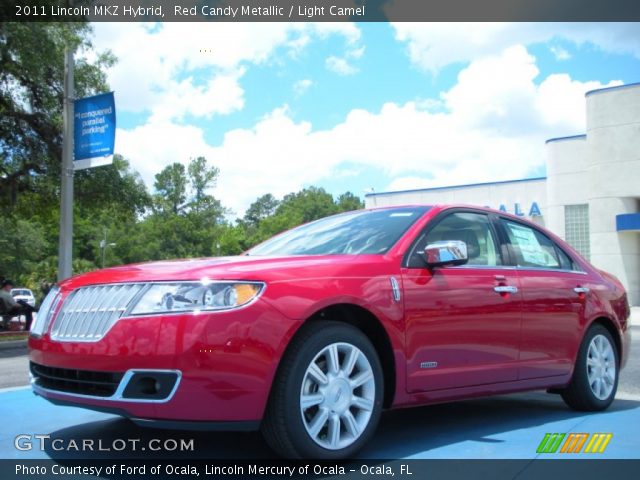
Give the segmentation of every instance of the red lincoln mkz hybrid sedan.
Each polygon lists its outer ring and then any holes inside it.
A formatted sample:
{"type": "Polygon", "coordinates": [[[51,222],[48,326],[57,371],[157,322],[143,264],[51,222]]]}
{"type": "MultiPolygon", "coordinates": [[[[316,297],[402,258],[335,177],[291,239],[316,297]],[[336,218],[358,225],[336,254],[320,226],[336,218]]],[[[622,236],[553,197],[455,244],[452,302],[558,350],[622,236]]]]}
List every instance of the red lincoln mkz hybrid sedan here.
{"type": "Polygon", "coordinates": [[[111,268],[66,279],[44,300],[29,340],[33,391],[49,401],[118,413],[140,424],[168,428],[261,429],[270,446],[283,456],[334,459],[352,456],[374,433],[382,409],[415,406],[492,394],[539,389],[558,391],[571,408],[596,411],[608,407],[616,393],[619,372],[628,357],[629,335],[627,323],[630,311],[625,291],[618,279],[593,267],[561,239],[528,221],[501,212],[465,206],[402,206],[352,212],[321,219],[276,236],[238,257],[167,261],[111,268]]]}

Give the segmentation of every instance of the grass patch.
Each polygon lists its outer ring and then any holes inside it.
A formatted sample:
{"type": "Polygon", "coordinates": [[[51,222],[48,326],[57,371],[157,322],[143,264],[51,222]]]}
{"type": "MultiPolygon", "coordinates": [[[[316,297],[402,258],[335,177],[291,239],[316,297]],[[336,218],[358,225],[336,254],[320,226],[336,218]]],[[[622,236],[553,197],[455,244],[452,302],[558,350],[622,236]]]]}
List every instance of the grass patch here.
{"type": "Polygon", "coordinates": [[[0,335],[0,342],[11,341],[21,340],[26,339],[27,335],[26,333],[17,333],[15,334],[8,334],[0,335]]]}

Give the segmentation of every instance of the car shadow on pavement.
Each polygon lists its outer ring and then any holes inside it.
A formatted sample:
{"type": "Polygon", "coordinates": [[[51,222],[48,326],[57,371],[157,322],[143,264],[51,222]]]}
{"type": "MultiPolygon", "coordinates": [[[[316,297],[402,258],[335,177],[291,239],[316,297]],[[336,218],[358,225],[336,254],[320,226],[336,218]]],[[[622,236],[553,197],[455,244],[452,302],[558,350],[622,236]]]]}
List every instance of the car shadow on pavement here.
{"type": "MultiPolygon", "coordinates": [[[[599,415],[603,413],[575,412],[566,407],[558,395],[531,393],[500,396],[385,412],[373,438],[357,456],[362,459],[389,459],[419,456],[422,452],[470,441],[488,443],[505,443],[495,436],[565,420],[575,419],[577,423],[586,416],[599,415]]],[[[51,432],[51,439],[61,439],[54,447],[50,442],[44,452],[53,460],[76,459],[212,459],[258,459],[265,460],[277,458],[265,443],[259,432],[213,432],[167,430],[139,427],[127,419],[116,417],[77,425],[51,432]],[[188,443],[193,439],[193,449],[185,451],[172,448],[182,440],[188,443]],[[74,443],[79,447],[88,440],[93,442],[92,449],[83,451],[66,447],[74,443]],[[170,448],[161,448],[164,444],[170,448]]],[[[640,402],[617,399],[606,412],[624,411],[640,407],[640,402]]],[[[526,450],[534,454],[538,441],[537,437],[531,439],[531,448],[526,450]]],[[[452,450],[452,458],[456,458],[452,450]]]]}

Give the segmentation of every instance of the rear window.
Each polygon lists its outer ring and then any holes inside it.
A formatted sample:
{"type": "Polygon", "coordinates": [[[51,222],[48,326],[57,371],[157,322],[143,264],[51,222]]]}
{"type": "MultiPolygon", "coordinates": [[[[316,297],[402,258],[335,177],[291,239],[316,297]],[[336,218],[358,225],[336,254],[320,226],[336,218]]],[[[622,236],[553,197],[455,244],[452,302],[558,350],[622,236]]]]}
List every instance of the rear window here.
{"type": "Polygon", "coordinates": [[[532,267],[558,269],[569,270],[573,270],[574,266],[571,260],[554,242],[540,232],[528,226],[502,219],[502,221],[516,256],[517,265],[521,267],[532,267]]]}

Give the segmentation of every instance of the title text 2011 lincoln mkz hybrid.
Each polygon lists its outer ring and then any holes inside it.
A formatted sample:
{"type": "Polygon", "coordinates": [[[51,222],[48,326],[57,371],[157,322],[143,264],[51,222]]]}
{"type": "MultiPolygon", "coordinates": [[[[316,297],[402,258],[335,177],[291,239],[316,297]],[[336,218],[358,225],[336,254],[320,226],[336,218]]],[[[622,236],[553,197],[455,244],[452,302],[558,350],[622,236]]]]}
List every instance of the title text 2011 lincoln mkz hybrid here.
{"type": "Polygon", "coordinates": [[[118,413],[140,423],[168,428],[261,429],[269,445],[283,456],[332,459],[350,457],[373,435],[382,409],[420,405],[501,393],[540,389],[557,391],[572,409],[603,410],[614,400],[619,372],[628,357],[629,336],[627,323],[630,311],[625,290],[615,277],[593,267],[561,239],[531,222],[498,211],[462,206],[404,206],[351,212],[321,219],[276,236],[238,257],[168,261],[109,268],[65,280],[46,297],[30,334],[30,368],[34,392],[51,401],[118,413]]]}

